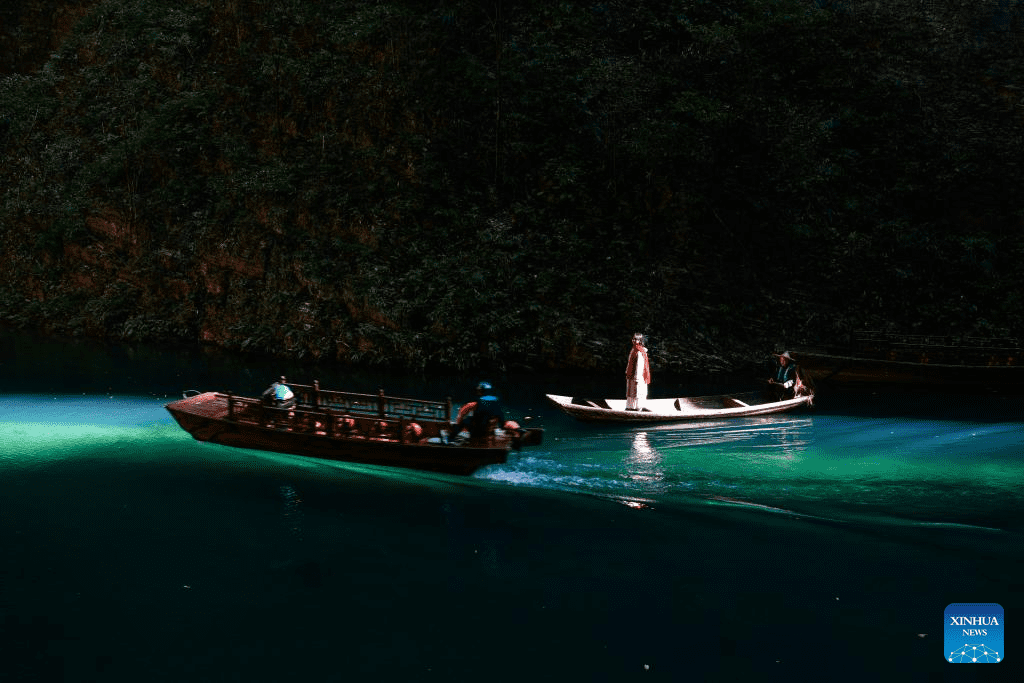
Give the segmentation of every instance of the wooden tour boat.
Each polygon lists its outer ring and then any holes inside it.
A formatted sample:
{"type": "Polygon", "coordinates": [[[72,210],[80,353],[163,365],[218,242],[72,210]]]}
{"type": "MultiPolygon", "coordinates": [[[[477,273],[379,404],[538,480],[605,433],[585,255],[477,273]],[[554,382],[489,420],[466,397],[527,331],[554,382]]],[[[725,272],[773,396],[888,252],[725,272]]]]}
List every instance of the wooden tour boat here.
{"type": "Polygon", "coordinates": [[[542,443],[543,429],[494,429],[485,440],[446,439],[451,425],[452,401],[439,402],[387,396],[381,391],[374,395],[322,390],[316,381],[312,386],[288,384],[295,395],[295,407],[279,408],[267,405],[260,399],[219,392],[198,393],[170,403],[165,406],[180,426],[197,440],[231,446],[348,462],[381,465],[467,475],[486,465],[505,463],[510,450],[542,443]]]}
{"type": "Polygon", "coordinates": [[[813,403],[813,393],[784,400],[774,400],[767,391],[751,392],[712,396],[646,399],[641,410],[626,410],[626,399],[590,399],[548,394],[547,398],[557,405],[566,414],[583,421],[639,423],[709,420],[763,415],[788,411],[813,403]]]}

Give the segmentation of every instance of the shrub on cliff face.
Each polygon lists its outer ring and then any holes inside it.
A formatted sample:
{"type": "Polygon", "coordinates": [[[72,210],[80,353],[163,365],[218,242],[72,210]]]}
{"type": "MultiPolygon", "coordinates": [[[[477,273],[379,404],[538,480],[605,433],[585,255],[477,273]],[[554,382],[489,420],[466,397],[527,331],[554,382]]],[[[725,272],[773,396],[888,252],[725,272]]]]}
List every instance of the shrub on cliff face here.
{"type": "Polygon", "coordinates": [[[5,291],[3,314],[128,337],[199,339],[235,348],[408,365],[548,364],[602,365],[619,363],[614,341],[640,328],[666,339],[665,357],[686,366],[689,345],[753,347],[771,340],[834,334],[843,326],[885,322],[904,328],[1022,327],[1021,312],[1004,297],[1020,274],[1019,137],[1019,43],[1012,40],[1021,3],[976,3],[969,7],[899,1],[872,8],[811,0],[605,2],[594,4],[451,0],[430,8],[409,0],[282,3],[248,0],[225,3],[109,0],[95,3],[41,70],[0,80],[3,257],[27,277],[5,291]],[[57,310],[71,291],[85,303],[73,326],[57,310]],[[784,301],[785,321],[772,313],[784,301]]]}

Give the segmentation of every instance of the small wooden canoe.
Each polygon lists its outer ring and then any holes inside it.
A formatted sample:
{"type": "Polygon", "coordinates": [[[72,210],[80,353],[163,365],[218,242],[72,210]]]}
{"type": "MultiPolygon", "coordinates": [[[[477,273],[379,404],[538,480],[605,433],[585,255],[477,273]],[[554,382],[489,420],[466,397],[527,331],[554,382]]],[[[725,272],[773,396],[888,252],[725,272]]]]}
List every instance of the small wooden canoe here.
{"type": "Polygon", "coordinates": [[[771,399],[767,392],[751,392],[712,396],[646,399],[641,410],[626,410],[626,399],[590,399],[548,394],[547,398],[567,414],[582,421],[641,423],[723,419],[778,413],[793,410],[812,403],[813,394],[780,401],[771,399]]]}
{"type": "Polygon", "coordinates": [[[392,397],[380,392],[376,396],[323,390],[316,383],[311,386],[288,384],[297,397],[293,408],[277,408],[266,405],[259,399],[218,392],[204,392],[169,403],[165,406],[180,426],[197,440],[231,446],[348,462],[381,465],[454,474],[467,475],[486,465],[506,462],[510,450],[542,443],[543,429],[496,430],[485,439],[453,442],[450,446],[445,437],[450,426],[451,403],[392,397]]]}

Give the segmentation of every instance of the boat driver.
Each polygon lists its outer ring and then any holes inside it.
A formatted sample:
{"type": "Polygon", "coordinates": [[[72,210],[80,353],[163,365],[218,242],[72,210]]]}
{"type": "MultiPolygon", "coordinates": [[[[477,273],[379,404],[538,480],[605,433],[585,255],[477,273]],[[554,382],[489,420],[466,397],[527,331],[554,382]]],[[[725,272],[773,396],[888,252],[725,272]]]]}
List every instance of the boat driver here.
{"type": "Polygon", "coordinates": [[[477,386],[478,397],[476,401],[465,405],[460,411],[456,423],[450,431],[451,437],[454,438],[464,430],[468,430],[472,440],[479,440],[487,437],[492,425],[505,425],[504,414],[490,382],[480,381],[477,386]]]}

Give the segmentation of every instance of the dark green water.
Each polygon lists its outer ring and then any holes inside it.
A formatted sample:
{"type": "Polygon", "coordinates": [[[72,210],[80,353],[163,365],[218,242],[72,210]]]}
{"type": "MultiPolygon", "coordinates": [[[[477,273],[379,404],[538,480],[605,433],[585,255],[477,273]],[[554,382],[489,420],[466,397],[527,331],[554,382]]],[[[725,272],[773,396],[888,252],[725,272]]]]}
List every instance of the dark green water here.
{"type": "Polygon", "coordinates": [[[618,391],[618,378],[494,377],[515,416],[531,416],[546,429],[546,444],[468,478],[342,465],[200,444],[178,429],[162,406],[189,388],[258,392],[279,373],[346,389],[440,398],[465,396],[473,380],[291,367],[213,355],[54,342],[11,333],[0,406],[0,680],[136,681],[565,680],[1007,680],[1019,653],[1011,624],[1005,663],[983,667],[946,664],[943,659],[943,609],[952,602],[999,602],[1010,616],[1020,611],[1024,589],[1024,418],[1019,397],[833,396],[811,412],[739,421],[640,429],[577,424],[544,404],[544,392],[618,391]]]}

